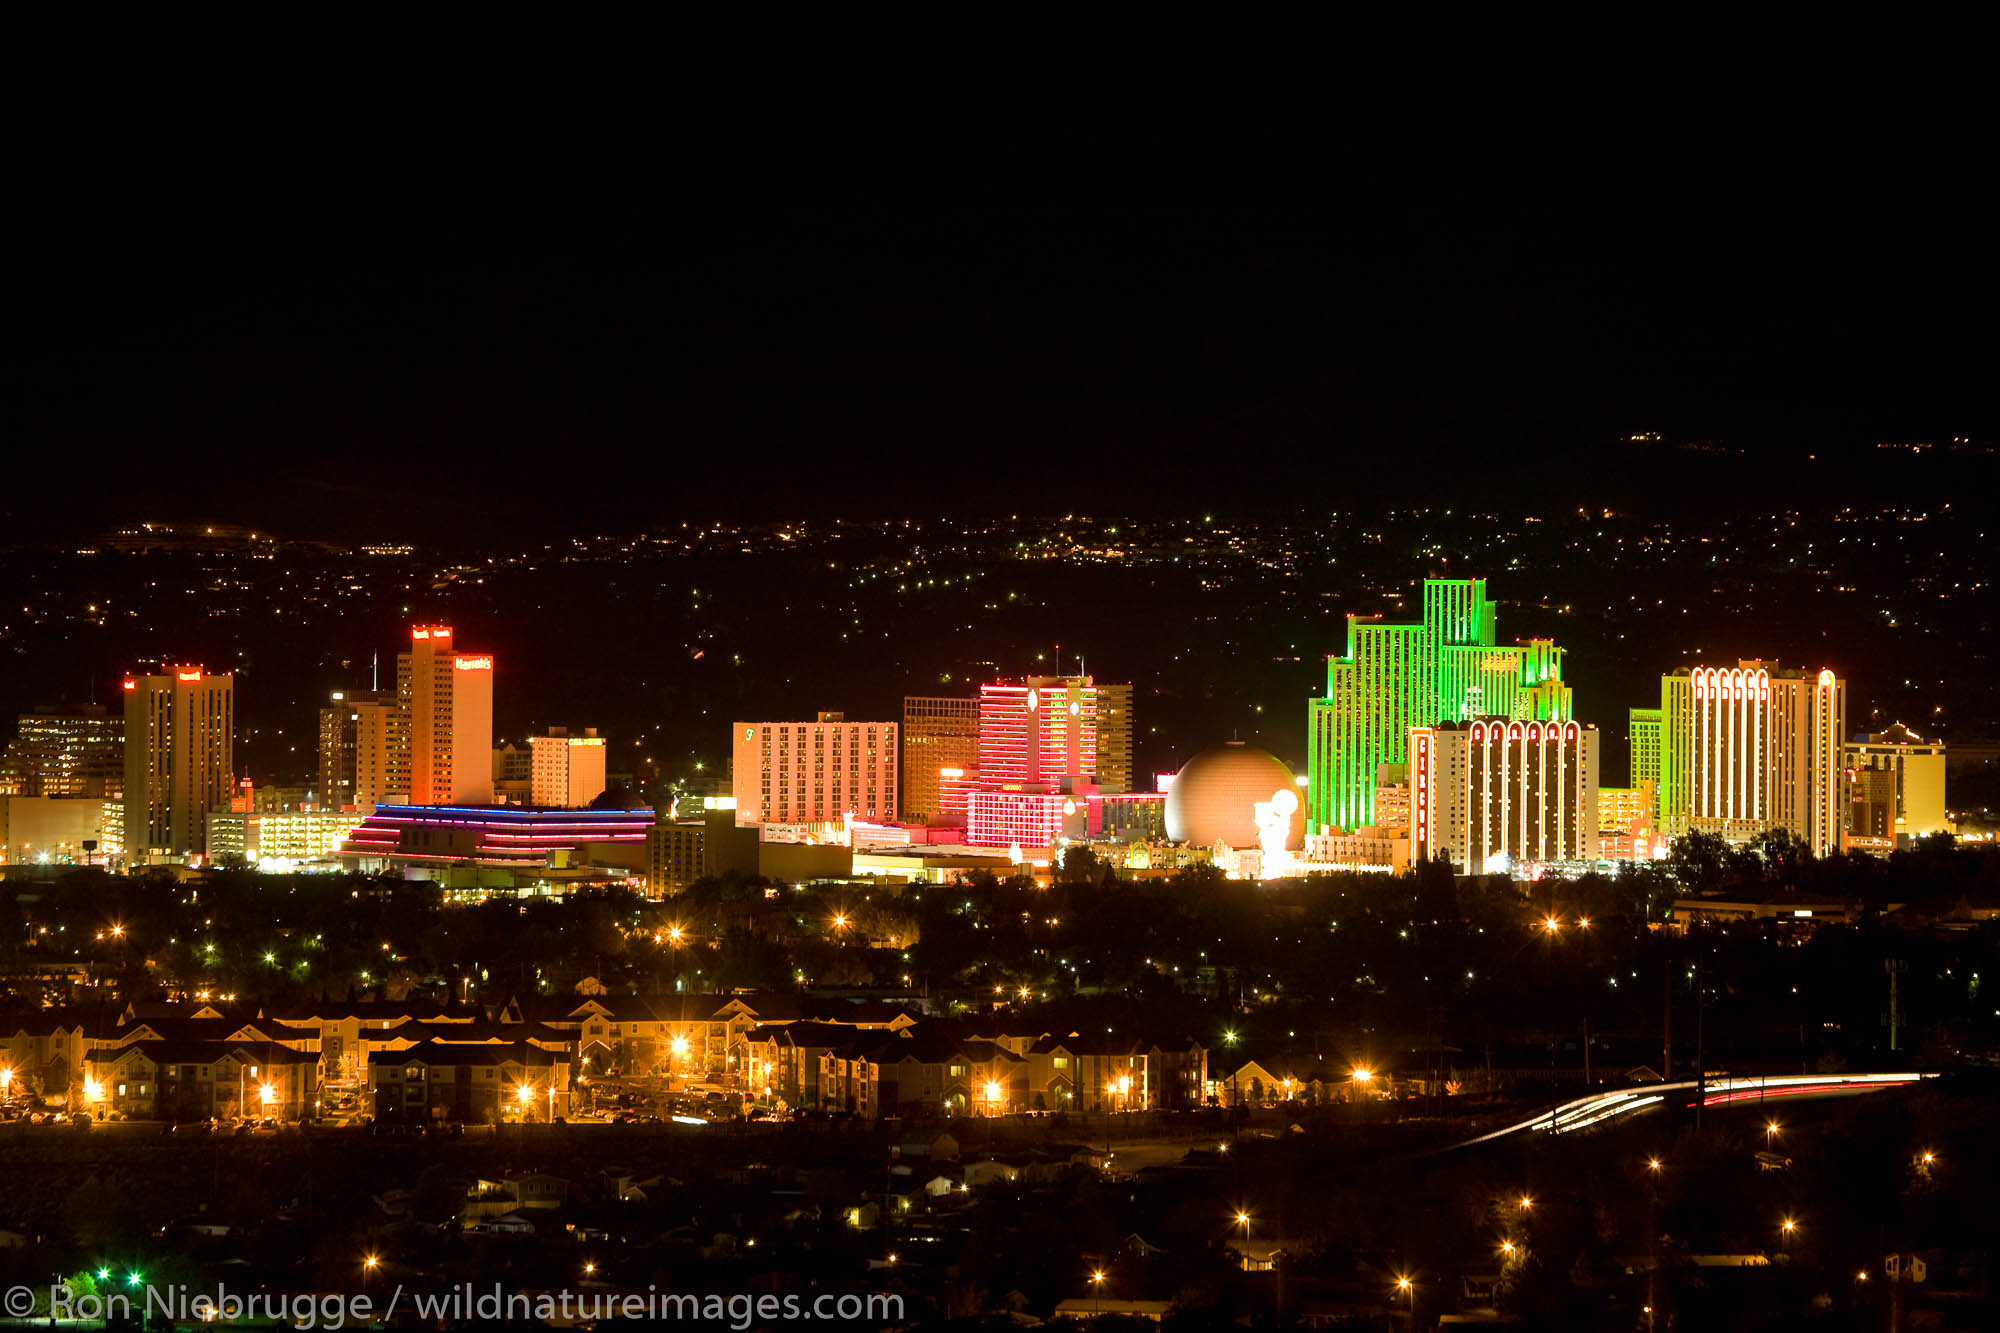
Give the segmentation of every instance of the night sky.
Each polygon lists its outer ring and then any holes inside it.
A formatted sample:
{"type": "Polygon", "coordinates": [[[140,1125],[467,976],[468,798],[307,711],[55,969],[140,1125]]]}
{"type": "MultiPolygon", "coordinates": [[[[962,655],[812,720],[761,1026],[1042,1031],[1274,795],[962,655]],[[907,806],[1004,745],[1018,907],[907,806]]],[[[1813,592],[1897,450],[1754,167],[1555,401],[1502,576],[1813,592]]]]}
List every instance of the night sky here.
{"type": "Polygon", "coordinates": [[[1990,379],[1995,261],[1982,218],[1943,187],[1913,193],[1927,160],[1854,159],[1843,174],[1789,158],[1708,175],[1695,153],[1611,180],[1572,172],[1551,190],[1533,172],[1439,173],[1418,190],[1337,174],[1303,189],[1295,172],[1262,191],[1240,165],[1209,191],[1192,171],[1173,187],[1031,188],[1009,173],[970,189],[831,189],[838,162],[796,182],[737,167],[713,178],[675,158],[568,160],[439,157],[429,173],[422,144],[280,144],[276,136],[217,150],[130,143],[119,160],[68,160],[19,201],[4,390],[14,480],[0,504],[14,535],[68,535],[138,518],[237,520],[299,537],[475,536],[521,520],[548,532],[627,530],[686,517],[1025,509],[1106,513],[1298,504],[1349,507],[1477,497],[1518,505],[1560,496],[1628,508],[1825,500],[1886,484],[1865,465],[1875,441],[1995,437],[1990,379]],[[1741,455],[1632,453],[1614,442],[1649,429],[1673,442],[1717,441],[1741,455]]]}

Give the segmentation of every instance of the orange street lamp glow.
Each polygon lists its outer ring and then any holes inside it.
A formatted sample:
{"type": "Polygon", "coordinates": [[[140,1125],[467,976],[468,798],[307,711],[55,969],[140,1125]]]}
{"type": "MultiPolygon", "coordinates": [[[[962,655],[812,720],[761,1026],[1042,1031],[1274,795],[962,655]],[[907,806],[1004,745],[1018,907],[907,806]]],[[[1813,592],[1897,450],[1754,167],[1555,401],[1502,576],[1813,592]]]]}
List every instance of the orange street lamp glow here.
{"type": "Polygon", "coordinates": [[[530,1104],[533,1099],[533,1089],[528,1085],[524,1083],[519,1086],[517,1093],[517,1100],[524,1107],[530,1104]]]}
{"type": "Polygon", "coordinates": [[[1525,1211],[1531,1209],[1533,1204],[1532,1196],[1525,1194],[1518,1199],[1518,1206],[1525,1211]]]}
{"type": "Polygon", "coordinates": [[[1352,1077],[1356,1083],[1369,1083],[1373,1077],[1373,1071],[1365,1066],[1354,1069],[1352,1077]]]}
{"type": "Polygon", "coordinates": [[[363,1266],[366,1269],[372,1270],[379,1266],[379,1258],[374,1255],[369,1255],[365,1257],[363,1266]]]}
{"type": "Polygon", "coordinates": [[[1796,1230],[1797,1225],[1794,1219],[1790,1218],[1785,1218],[1782,1222],[1781,1227],[1784,1232],[1788,1234],[1796,1230]]]}
{"type": "Polygon", "coordinates": [[[1559,931],[1560,927],[1560,922],[1558,918],[1551,916],[1544,919],[1543,926],[1544,930],[1548,933],[1553,934],[1559,931]]]}
{"type": "Polygon", "coordinates": [[[1235,1215],[1234,1219],[1236,1224],[1244,1227],[1247,1232],[1252,1220],[1251,1216],[1247,1212],[1239,1210],[1235,1215]]]}
{"type": "Polygon", "coordinates": [[[1927,1166],[1933,1164],[1935,1160],[1935,1153],[1927,1150],[1921,1154],[1921,1163],[1927,1166]]]}
{"type": "Polygon", "coordinates": [[[1660,1171],[1662,1167],[1661,1161],[1657,1158],[1650,1158],[1648,1161],[1648,1169],[1656,1173],[1660,1171]]]}

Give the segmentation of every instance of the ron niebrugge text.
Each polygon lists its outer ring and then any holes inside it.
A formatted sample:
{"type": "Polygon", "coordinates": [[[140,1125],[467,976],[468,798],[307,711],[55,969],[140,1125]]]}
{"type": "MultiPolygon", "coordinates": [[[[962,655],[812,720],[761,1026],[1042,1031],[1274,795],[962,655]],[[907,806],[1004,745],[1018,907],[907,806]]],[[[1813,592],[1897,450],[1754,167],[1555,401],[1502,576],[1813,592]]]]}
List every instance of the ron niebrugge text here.
{"type": "Polygon", "coordinates": [[[426,1323],[437,1321],[684,1319],[723,1323],[744,1330],[759,1321],[899,1322],[903,1317],[903,1298],[895,1293],[711,1294],[595,1290],[575,1291],[510,1292],[498,1283],[484,1289],[470,1282],[444,1291],[408,1292],[399,1284],[384,1303],[369,1294],[233,1292],[222,1286],[206,1291],[187,1285],[147,1286],[135,1292],[75,1292],[66,1282],[49,1287],[47,1307],[41,1307],[31,1289],[19,1286],[6,1293],[6,1313],[19,1317],[44,1312],[57,1319],[105,1320],[161,1317],[175,1321],[278,1322],[300,1329],[338,1330],[392,1319],[404,1301],[426,1323]]]}

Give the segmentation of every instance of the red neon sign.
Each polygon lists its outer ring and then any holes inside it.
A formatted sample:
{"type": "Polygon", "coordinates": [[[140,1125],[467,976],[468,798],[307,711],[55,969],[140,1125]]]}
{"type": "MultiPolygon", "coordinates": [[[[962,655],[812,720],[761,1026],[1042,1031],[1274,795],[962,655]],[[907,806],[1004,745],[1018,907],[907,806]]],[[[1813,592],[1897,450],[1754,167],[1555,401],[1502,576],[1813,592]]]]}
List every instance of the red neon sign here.
{"type": "Polygon", "coordinates": [[[123,681],[123,689],[129,691],[137,689],[136,681],[128,679],[123,681]]]}
{"type": "Polygon", "coordinates": [[[1428,730],[1419,730],[1416,735],[1416,752],[1414,768],[1414,784],[1416,841],[1419,846],[1428,846],[1428,816],[1431,734],[1428,730]]]}
{"type": "Polygon", "coordinates": [[[198,668],[191,671],[183,670],[177,672],[177,680],[184,682],[196,682],[201,680],[203,673],[198,668]]]}

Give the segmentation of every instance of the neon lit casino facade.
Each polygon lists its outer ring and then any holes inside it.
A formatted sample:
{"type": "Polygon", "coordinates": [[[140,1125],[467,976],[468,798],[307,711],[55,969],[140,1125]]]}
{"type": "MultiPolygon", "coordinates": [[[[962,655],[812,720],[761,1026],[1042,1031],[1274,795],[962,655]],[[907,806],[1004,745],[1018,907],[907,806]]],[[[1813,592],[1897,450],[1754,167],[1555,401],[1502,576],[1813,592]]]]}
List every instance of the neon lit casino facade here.
{"type": "Polygon", "coordinates": [[[1570,862],[1596,859],[1599,851],[1598,736],[1596,728],[1572,722],[1548,722],[1491,718],[1412,729],[1410,744],[1411,820],[1415,856],[1423,861],[1444,853],[1464,875],[1504,867],[1496,862],[1570,862]]]}
{"type": "Polygon", "coordinates": [[[1495,604],[1487,597],[1485,579],[1428,579],[1422,584],[1423,616],[1419,623],[1387,624],[1378,617],[1348,616],[1346,655],[1328,658],[1326,694],[1309,705],[1307,816],[1309,832],[1351,831],[1376,824],[1375,800],[1381,766],[1408,764],[1412,730],[1482,718],[1563,723],[1572,720],[1572,695],[1562,676],[1564,652],[1550,639],[1533,639],[1505,646],[1497,642],[1495,604]]]}
{"type": "Polygon", "coordinates": [[[1701,830],[1742,842],[1770,828],[1788,828],[1820,856],[1840,849],[1842,821],[1841,745],[1845,730],[1846,684],[1830,668],[1810,673],[1751,659],[1732,668],[1692,667],[1662,678],[1660,777],[1660,810],[1663,827],[1672,835],[1701,830]]]}

